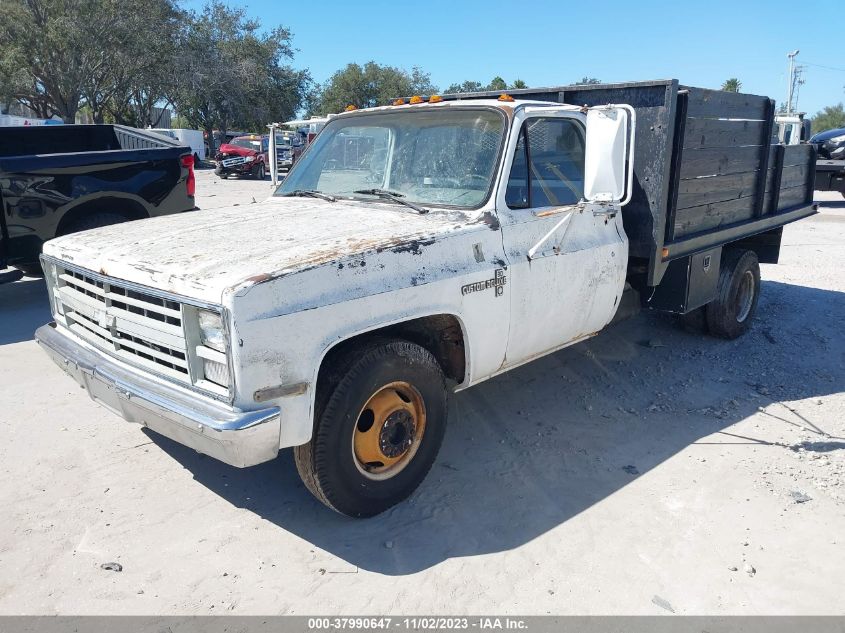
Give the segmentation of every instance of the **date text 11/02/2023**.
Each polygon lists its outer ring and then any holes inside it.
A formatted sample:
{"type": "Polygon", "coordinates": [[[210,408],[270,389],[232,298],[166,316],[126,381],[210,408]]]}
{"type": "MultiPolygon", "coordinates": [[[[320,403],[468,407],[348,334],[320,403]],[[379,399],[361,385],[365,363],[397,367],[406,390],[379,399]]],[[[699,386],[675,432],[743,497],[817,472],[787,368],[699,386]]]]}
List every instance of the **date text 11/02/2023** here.
{"type": "Polygon", "coordinates": [[[308,631],[349,630],[464,630],[472,629],[485,630],[525,630],[527,626],[525,621],[519,618],[499,617],[411,617],[401,618],[379,617],[337,617],[333,618],[308,618],[308,631]]]}

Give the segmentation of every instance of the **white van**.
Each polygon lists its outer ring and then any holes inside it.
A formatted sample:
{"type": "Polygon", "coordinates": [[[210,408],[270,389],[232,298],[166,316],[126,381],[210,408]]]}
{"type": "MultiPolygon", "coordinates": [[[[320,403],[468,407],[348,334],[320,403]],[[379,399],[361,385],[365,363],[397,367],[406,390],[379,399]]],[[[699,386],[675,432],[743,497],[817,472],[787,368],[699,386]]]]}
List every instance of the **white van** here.
{"type": "Polygon", "coordinates": [[[178,129],[151,128],[150,131],[165,135],[180,142],[182,144],[191,148],[193,152],[195,163],[206,160],[206,149],[203,132],[198,130],[178,129]]]}

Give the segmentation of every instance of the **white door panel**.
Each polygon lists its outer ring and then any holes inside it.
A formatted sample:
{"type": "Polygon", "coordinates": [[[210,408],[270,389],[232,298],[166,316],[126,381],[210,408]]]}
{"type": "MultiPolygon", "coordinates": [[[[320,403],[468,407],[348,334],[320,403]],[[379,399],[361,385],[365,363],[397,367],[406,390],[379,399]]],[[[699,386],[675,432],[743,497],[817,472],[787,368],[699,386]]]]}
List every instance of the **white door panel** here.
{"type": "Polygon", "coordinates": [[[516,118],[522,132],[513,135],[508,148],[508,162],[505,166],[505,187],[498,200],[503,240],[509,267],[508,293],[511,303],[511,315],[504,369],[515,366],[597,332],[610,321],[617,308],[625,283],[628,247],[617,202],[608,201],[601,204],[584,201],[584,156],[589,141],[585,137],[585,115],[566,106],[557,111],[537,110],[516,118]]]}
{"type": "Polygon", "coordinates": [[[593,214],[590,206],[568,211],[569,220],[547,239],[530,260],[528,254],[532,247],[562,220],[560,214],[503,227],[508,257],[510,262],[512,313],[505,366],[515,365],[598,331],[608,323],[613,315],[624,285],[627,247],[618,230],[616,218],[593,214]]]}

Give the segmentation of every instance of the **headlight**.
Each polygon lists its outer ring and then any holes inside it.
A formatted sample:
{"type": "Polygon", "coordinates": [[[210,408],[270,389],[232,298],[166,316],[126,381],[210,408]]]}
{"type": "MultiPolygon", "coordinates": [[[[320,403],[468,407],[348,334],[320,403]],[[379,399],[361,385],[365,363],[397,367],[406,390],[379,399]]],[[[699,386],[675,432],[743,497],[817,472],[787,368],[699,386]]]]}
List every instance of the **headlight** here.
{"type": "Polygon", "coordinates": [[[201,346],[196,347],[196,353],[202,363],[202,373],[206,380],[227,388],[230,386],[230,379],[228,363],[226,354],[227,346],[227,338],[222,317],[220,313],[199,309],[197,315],[201,346]]]}
{"type": "Polygon", "coordinates": [[[224,387],[229,387],[230,381],[228,366],[225,364],[204,359],[203,364],[203,370],[206,380],[224,387]]]}
{"type": "Polygon", "coordinates": [[[828,143],[838,143],[845,142],[845,134],[834,137],[831,138],[826,141],[828,143]]]}
{"type": "Polygon", "coordinates": [[[230,378],[228,362],[226,355],[211,349],[200,345],[196,350],[198,358],[202,361],[202,376],[208,381],[226,388],[230,387],[230,378]]]}
{"type": "Polygon", "coordinates": [[[245,158],[245,162],[252,162],[257,158],[254,156],[246,156],[245,158]]]}
{"type": "Polygon", "coordinates": [[[226,349],[226,337],[221,315],[217,313],[205,310],[198,310],[198,320],[200,332],[200,337],[202,344],[221,353],[225,353],[226,349]]]}

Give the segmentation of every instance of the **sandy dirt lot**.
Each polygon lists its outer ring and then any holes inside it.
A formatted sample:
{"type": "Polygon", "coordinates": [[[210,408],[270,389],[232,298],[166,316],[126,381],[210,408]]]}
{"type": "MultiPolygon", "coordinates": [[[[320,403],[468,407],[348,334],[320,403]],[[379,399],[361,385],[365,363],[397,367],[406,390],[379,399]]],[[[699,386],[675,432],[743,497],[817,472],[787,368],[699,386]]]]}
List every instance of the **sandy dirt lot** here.
{"type": "MultiPolygon", "coordinates": [[[[125,422],[95,404],[36,347],[31,333],[50,318],[42,280],[26,279],[0,289],[0,614],[420,614],[424,613],[617,614],[845,614],[845,204],[838,195],[819,195],[827,202],[819,215],[786,227],[780,266],[763,265],[763,292],[752,333],[732,343],[685,332],[666,317],[645,313],[596,337],[453,397],[445,446],[429,477],[411,499],[378,518],[359,522],[333,514],[312,498],[297,478],[290,450],[271,463],[244,470],[230,468],[125,422]],[[121,573],[100,568],[109,561],[122,565],[121,573]]],[[[236,202],[246,207],[270,193],[269,182],[221,181],[204,171],[198,179],[199,206],[211,209],[236,202]]]]}

